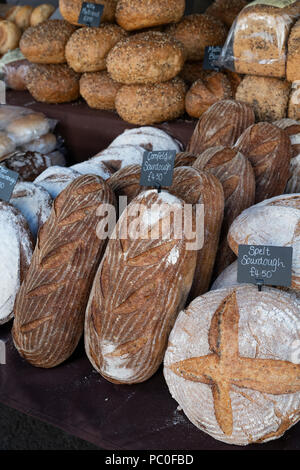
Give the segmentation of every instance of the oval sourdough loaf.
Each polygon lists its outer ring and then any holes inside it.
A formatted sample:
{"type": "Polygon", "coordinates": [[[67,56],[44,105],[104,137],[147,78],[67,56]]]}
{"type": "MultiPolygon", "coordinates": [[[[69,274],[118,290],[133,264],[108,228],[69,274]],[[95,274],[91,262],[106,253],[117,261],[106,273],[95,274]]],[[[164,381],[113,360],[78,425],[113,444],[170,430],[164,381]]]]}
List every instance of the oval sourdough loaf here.
{"type": "Polygon", "coordinates": [[[10,170],[18,172],[19,176],[19,181],[27,181],[31,182],[52,165],[51,158],[49,155],[43,155],[38,152],[24,151],[17,151],[10,157],[3,162],[3,165],[10,170]]]}
{"type": "Polygon", "coordinates": [[[240,244],[257,245],[293,246],[292,279],[292,288],[296,289],[300,289],[300,194],[293,194],[280,196],[264,201],[243,211],[240,215],[233,223],[229,231],[228,240],[229,245],[236,255],[238,254],[238,247],[240,244]]]}
{"type": "Polygon", "coordinates": [[[109,147],[116,147],[122,145],[137,145],[149,151],[166,150],[176,150],[178,153],[182,147],[181,143],[173,138],[168,134],[162,130],[154,127],[139,127],[132,129],[127,129],[121,134],[114,139],[111,143],[109,147]]]}
{"type": "Polygon", "coordinates": [[[29,270],[18,294],[15,305],[15,320],[13,326],[13,337],[15,345],[21,356],[36,367],[51,368],[63,362],[73,353],[83,332],[84,315],[94,276],[106,241],[97,236],[98,223],[105,227],[106,221],[100,220],[96,210],[103,204],[114,204],[114,196],[110,189],[100,177],[88,175],[77,178],[55,200],[50,217],[39,232],[37,244],[29,270]]]}
{"type": "Polygon", "coordinates": [[[0,201],[0,277],[1,281],[0,286],[0,325],[7,322],[12,318],[15,299],[17,293],[27,271],[30,263],[33,250],[33,243],[32,236],[26,221],[20,211],[4,201],[0,201]]]}
{"type": "MultiPolygon", "coordinates": [[[[106,379],[115,383],[136,383],[145,381],[155,373],[163,358],[169,333],[178,313],[185,303],[192,283],[196,260],[196,252],[187,249],[187,238],[175,238],[176,228],[182,225],[175,223],[176,218],[183,208],[183,202],[167,192],[158,193],[154,190],[144,192],[137,196],[123,213],[117,224],[114,237],[110,238],[105,254],[95,278],[86,313],[85,326],[85,345],[87,354],[94,367],[106,379]],[[170,232],[166,233],[162,225],[170,220],[170,232]],[[135,224],[140,224],[139,234],[133,230],[139,227],[135,224]],[[127,215],[129,231],[126,237],[127,223],[127,215]],[[150,238],[148,234],[157,235],[150,238]],[[139,216],[137,211],[139,205],[139,216]]],[[[193,227],[195,221],[192,216],[193,227]]]]}
{"type": "Polygon", "coordinates": [[[270,123],[260,122],[249,127],[240,137],[235,146],[242,153],[248,158],[252,165],[254,170],[256,181],[256,191],[255,200],[257,203],[264,200],[283,193],[289,178],[290,172],[290,164],[292,156],[292,149],[289,137],[285,131],[270,123]]]}
{"type": "Polygon", "coordinates": [[[292,158],[290,164],[290,177],[287,183],[285,190],[286,194],[300,193],[300,122],[287,118],[274,122],[273,124],[285,130],[289,135],[292,148],[292,158]]]}
{"type": "Polygon", "coordinates": [[[217,290],[195,299],[186,310],[180,313],[169,338],[169,344],[164,361],[164,374],[171,394],[183,409],[188,418],[200,429],[216,439],[230,444],[245,445],[255,442],[265,442],[279,437],[300,419],[300,363],[293,363],[295,347],[299,340],[299,307],[290,295],[274,289],[259,292],[255,286],[246,285],[240,287],[217,290]]]}
{"type": "Polygon", "coordinates": [[[253,108],[248,104],[232,100],[221,100],[213,105],[202,115],[197,124],[187,148],[187,151],[198,154],[209,148],[219,146],[233,146],[244,131],[255,122],[255,118],[253,108]]]}
{"type": "Polygon", "coordinates": [[[118,202],[120,197],[127,197],[127,205],[141,192],[142,188],[140,185],[141,169],[141,165],[129,165],[119,170],[112,175],[107,181],[112,190],[113,190],[118,202]]]}
{"type": "Polygon", "coordinates": [[[177,153],[175,158],[174,167],[187,166],[192,166],[195,161],[197,160],[198,156],[189,152],[179,152],[181,153],[177,153]]]}
{"type": "Polygon", "coordinates": [[[235,260],[235,256],[228,244],[227,239],[228,231],[232,223],[239,214],[245,209],[253,205],[255,201],[255,176],[251,165],[247,158],[238,150],[227,147],[216,147],[208,149],[200,155],[194,163],[193,167],[199,170],[207,171],[216,176],[223,186],[225,202],[224,215],[219,246],[214,269],[214,276],[216,276],[235,260]]]}
{"type": "Polygon", "coordinates": [[[41,173],[33,182],[46,190],[54,200],[73,180],[74,180],[80,176],[80,173],[75,170],[71,168],[62,167],[54,165],[49,168],[41,173]]]}

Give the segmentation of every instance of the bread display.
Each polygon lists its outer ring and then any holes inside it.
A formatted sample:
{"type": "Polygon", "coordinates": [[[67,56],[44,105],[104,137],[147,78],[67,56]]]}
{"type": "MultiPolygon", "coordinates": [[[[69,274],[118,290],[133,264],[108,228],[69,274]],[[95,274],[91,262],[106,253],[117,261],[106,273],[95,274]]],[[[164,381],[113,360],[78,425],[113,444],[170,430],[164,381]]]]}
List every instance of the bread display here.
{"type": "Polygon", "coordinates": [[[33,243],[29,228],[22,214],[10,204],[0,201],[0,236],[1,240],[0,249],[0,273],[1,277],[0,290],[0,325],[7,322],[12,318],[15,298],[18,290],[24,278],[29,267],[33,250],[33,243]]]}
{"type": "Polygon", "coordinates": [[[114,81],[106,71],[101,72],[93,72],[85,73],[81,76],[79,84],[80,86],[80,94],[91,108],[109,110],[115,110],[115,103],[116,95],[118,91],[122,85],[114,81]]]}
{"type": "Polygon", "coordinates": [[[282,119],[282,120],[274,122],[275,125],[285,130],[289,135],[292,148],[292,158],[290,164],[290,177],[288,181],[284,192],[287,194],[300,193],[300,122],[289,119],[282,119]]]}
{"type": "Polygon", "coordinates": [[[0,20],[0,54],[4,54],[9,51],[18,47],[20,38],[22,34],[20,28],[13,23],[9,21],[5,20],[0,20]]]}
{"type": "Polygon", "coordinates": [[[49,19],[54,12],[55,11],[55,7],[53,5],[49,4],[41,4],[34,8],[30,18],[30,26],[35,26],[40,23],[49,19]]]}
{"type": "Polygon", "coordinates": [[[148,151],[171,150],[180,151],[182,144],[170,136],[169,134],[162,130],[154,127],[138,127],[140,128],[127,129],[121,134],[113,140],[109,146],[109,148],[114,147],[118,147],[124,145],[130,145],[139,146],[143,148],[148,151]]]}
{"type": "Polygon", "coordinates": [[[176,155],[174,163],[174,168],[180,167],[183,166],[192,166],[195,161],[197,160],[198,156],[198,155],[190,153],[191,152],[180,152],[176,154],[176,155]]]}
{"type": "Polygon", "coordinates": [[[4,80],[8,88],[19,91],[24,91],[27,89],[26,82],[27,73],[28,73],[30,65],[29,61],[25,59],[19,60],[6,64],[3,69],[4,76],[4,80]]]}
{"type": "Polygon", "coordinates": [[[299,60],[300,54],[300,21],[299,19],[292,28],[289,36],[287,50],[288,50],[287,55],[286,73],[286,77],[289,82],[293,82],[299,80],[300,80],[300,76],[299,69],[300,64],[299,60]]]}
{"type": "Polygon", "coordinates": [[[180,72],[185,60],[183,47],[181,43],[175,39],[159,32],[150,32],[146,33],[139,33],[119,41],[108,54],[106,63],[108,72],[115,81],[128,85],[135,84],[150,84],[168,81],[172,79],[180,72]]]}
{"type": "Polygon", "coordinates": [[[27,222],[31,232],[35,240],[39,229],[46,221],[50,215],[52,207],[52,199],[46,190],[33,183],[27,182],[20,182],[16,184],[9,202],[22,213],[27,222]]]}
{"type": "Polygon", "coordinates": [[[300,398],[300,384],[299,379],[300,365],[292,362],[291,349],[298,337],[299,307],[292,299],[290,295],[274,289],[260,292],[253,286],[245,286],[213,291],[194,300],[185,311],[180,312],[169,339],[169,344],[164,361],[164,375],[171,394],[193,424],[216,439],[230,444],[245,445],[256,442],[264,442],[278,438],[299,420],[300,398]]]}
{"type": "Polygon", "coordinates": [[[59,166],[53,165],[42,172],[38,176],[33,182],[44,188],[50,195],[54,199],[74,180],[81,176],[80,173],[71,168],[67,168],[59,166]]]}
{"type": "Polygon", "coordinates": [[[290,91],[290,84],[286,81],[272,77],[246,76],[238,87],[236,94],[236,99],[240,101],[246,102],[252,105],[256,116],[257,120],[262,121],[270,121],[279,120],[286,117],[290,91]]]}
{"type": "Polygon", "coordinates": [[[211,147],[222,146],[233,146],[245,130],[255,122],[255,118],[253,108],[248,104],[232,100],[223,100],[216,103],[205,112],[199,120],[195,128],[187,148],[188,151],[194,154],[200,154],[205,150],[211,147]]]}
{"type": "Polygon", "coordinates": [[[20,47],[21,51],[28,60],[33,63],[46,64],[61,64],[66,62],[65,51],[66,45],[69,39],[75,30],[74,26],[67,22],[62,20],[48,20],[29,28],[24,33],[20,41],[20,47]]]}
{"type": "MultiPolygon", "coordinates": [[[[64,19],[70,23],[75,25],[79,25],[78,21],[81,8],[84,0],[59,0],[59,8],[60,12],[64,19]]],[[[104,10],[101,19],[102,22],[113,22],[115,17],[115,12],[117,0],[92,0],[88,3],[100,4],[104,6],[104,10]]]]}
{"type": "Polygon", "coordinates": [[[150,3],[146,0],[121,0],[117,2],[116,15],[116,22],[125,29],[129,31],[172,23],[177,23],[183,16],[185,8],[185,0],[152,0],[150,3]]]}
{"type": "Polygon", "coordinates": [[[232,89],[230,82],[226,76],[226,75],[220,72],[213,72],[205,77],[194,82],[186,95],[185,102],[185,107],[187,112],[190,116],[198,118],[214,104],[218,101],[233,98],[232,89]]]}
{"type": "Polygon", "coordinates": [[[204,14],[193,14],[184,17],[180,22],[167,28],[166,32],[182,43],[184,47],[187,60],[192,61],[202,60],[204,57],[205,47],[219,45],[217,46],[222,46],[226,39],[228,31],[225,25],[217,19],[211,16],[204,14]]]}
{"type": "Polygon", "coordinates": [[[240,215],[233,223],[229,231],[228,238],[228,242],[232,250],[237,254],[239,244],[286,246],[293,246],[292,283],[291,288],[300,290],[300,239],[299,235],[300,213],[300,195],[296,194],[279,196],[266,200],[243,211],[240,215]]]}
{"type": "Polygon", "coordinates": [[[27,89],[37,101],[49,103],[61,103],[73,101],[79,98],[79,80],[80,76],[65,64],[52,64],[48,65],[40,64],[33,64],[30,68],[26,79],[27,89]]]}
{"type": "Polygon", "coordinates": [[[238,16],[234,29],[232,32],[233,40],[233,49],[234,67],[236,72],[244,74],[283,78],[285,77],[287,56],[286,52],[288,39],[292,27],[300,15],[300,2],[296,1],[291,4],[287,1],[287,6],[283,7],[281,2],[278,2],[278,7],[271,4],[255,4],[245,7],[238,16]]]}
{"type": "Polygon", "coordinates": [[[12,331],[14,343],[20,355],[36,367],[51,368],[63,362],[73,353],[83,332],[84,315],[93,279],[101,256],[105,241],[97,237],[95,227],[97,223],[101,224],[96,213],[97,209],[103,204],[113,204],[114,197],[110,189],[101,178],[94,176],[82,176],[74,181],[56,198],[50,217],[39,232],[37,243],[29,270],[18,294],[15,305],[15,318],[12,331]]]}
{"type": "Polygon", "coordinates": [[[231,225],[238,215],[245,209],[253,205],[255,201],[255,176],[251,165],[247,158],[240,152],[236,149],[221,147],[216,147],[208,149],[199,156],[192,166],[196,169],[209,172],[216,176],[221,183],[223,188],[225,201],[224,214],[219,246],[214,269],[215,277],[234,261],[235,256],[228,244],[227,239],[228,232],[231,225]]]}
{"type": "Polygon", "coordinates": [[[86,313],[85,326],[85,346],[87,354],[94,368],[109,381],[116,383],[137,383],[145,381],[155,373],[163,359],[169,333],[179,311],[185,303],[192,282],[196,259],[196,252],[187,249],[187,242],[185,235],[179,240],[174,237],[175,219],[171,218],[169,234],[163,239],[163,220],[169,220],[170,212],[183,211],[183,202],[166,192],[146,191],[135,198],[121,216],[115,230],[116,238],[110,238],[103,259],[95,277],[86,313]],[[128,233],[127,239],[123,240],[118,237],[127,226],[126,215],[132,222],[138,218],[131,211],[137,203],[142,211],[139,219],[141,225],[140,236],[128,233]],[[144,235],[156,229],[160,232],[159,238],[153,239],[144,235]],[[153,203],[156,210],[153,214],[153,203]],[[113,261],[115,267],[111,269],[113,261]]]}
{"type": "Polygon", "coordinates": [[[196,80],[205,78],[206,76],[210,74],[210,71],[204,70],[203,67],[203,61],[186,61],[183,66],[181,70],[179,75],[188,85],[192,85],[196,80]]]}
{"type": "Polygon", "coordinates": [[[290,164],[292,156],[292,149],[289,137],[285,131],[270,123],[264,122],[260,122],[249,127],[241,136],[236,144],[236,148],[250,160],[254,170],[256,181],[256,191],[255,200],[257,203],[283,193],[289,179],[290,173],[290,164]]]}
{"type": "Polygon", "coordinates": [[[215,17],[221,21],[229,27],[230,27],[242,9],[249,3],[245,0],[214,0],[212,4],[206,9],[205,13],[215,17]]]}
{"type": "Polygon", "coordinates": [[[127,33],[118,26],[114,24],[101,24],[99,28],[84,27],[76,30],[67,42],[65,53],[68,64],[71,68],[77,72],[94,72],[104,70],[106,69],[106,58],[109,52],[121,39],[126,37],[127,33]]]}
{"type": "Polygon", "coordinates": [[[185,84],[181,79],[176,77],[172,81],[150,85],[125,85],[118,91],[115,102],[117,112],[123,120],[136,125],[146,126],[165,121],[175,119],[184,113],[185,105],[185,84]]]}

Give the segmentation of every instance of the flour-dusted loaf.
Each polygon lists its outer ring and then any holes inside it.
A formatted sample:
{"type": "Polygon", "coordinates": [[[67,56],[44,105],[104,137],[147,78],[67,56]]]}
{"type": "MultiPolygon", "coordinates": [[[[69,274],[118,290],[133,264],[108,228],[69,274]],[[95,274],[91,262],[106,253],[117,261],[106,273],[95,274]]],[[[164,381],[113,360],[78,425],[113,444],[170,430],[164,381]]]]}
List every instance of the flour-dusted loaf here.
{"type": "Polygon", "coordinates": [[[299,306],[290,295],[274,289],[259,292],[255,286],[246,285],[238,287],[213,291],[194,300],[185,311],[180,313],[169,338],[169,343],[164,361],[164,375],[171,394],[193,424],[216,439],[230,444],[245,445],[256,442],[264,442],[278,438],[300,419],[300,365],[295,356],[295,348],[299,341],[299,306]]]}
{"type": "Polygon", "coordinates": [[[284,192],[287,194],[300,193],[300,122],[287,118],[274,122],[274,124],[283,129],[287,132],[290,138],[292,149],[292,158],[290,164],[290,177],[288,181],[284,192]]]}
{"type": "Polygon", "coordinates": [[[15,171],[19,174],[19,181],[26,181],[33,182],[38,176],[52,165],[52,161],[50,155],[44,155],[38,152],[22,151],[17,151],[4,161],[3,165],[10,170],[15,171]]]}
{"type": "Polygon", "coordinates": [[[176,150],[177,153],[182,149],[182,144],[175,139],[170,136],[169,134],[162,130],[154,127],[148,127],[140,127],[132,129],[127,129],[113,140],[109,147],[116,147],[122,145],[137,145],[142,147],[146,150],[150,151],[165,150],[176,150]]]}
{"type": "Polygon", "coordinates": [[[255,200],[257,203],[283,193],[289,178],[290,172],[290,164],[292,156],[292,149],[289,137],[285,131],[270,123],[264,122],[260,122],[249,127],[241,136],[237,142],[235,147],[249,159],[253,167],[256,180],[256,195],[255,200]]]}
{"type": "Polygon", "coordinates": [[[90,159],[76,164],[71,166],[70,169],[75,171],[81,174],[93,174],[99,176],[105,180],[107,180],[113,173],[105,164],[100,161],[97,161],[97,158],[93,159],[90,159]]]}
{"type": "Polygon", "coordinates": [[[80,176],[80,173],[75,170],[71,168],[62,167],[53,165],[49,168],[41,173],[33,182],[44,188],[50,195],[54,199],[74,180],[80,176]]]}
{"type": "Polygon", "coordinates": [[[141,165],[129,165],[119,170],[112,175],[107,181],[109,185],[114,192],[118,202],[121,202],[119,198],[123,196],[127,198],[125,202],[128,204],[141,192],[142,188],[140,184],[141,172],[141,165]]]}
{"type": "Polygon", "coordinates": [[[7,322],[12,318],[15,299],[17,293],[29,267],[33,250],[33,243],[32,236],[26,221],[21,212],[10,204],[0,200],[0,240],[1,238],[0,248],[0,325],[7,322]]]}
{"type": "Polygon", "coordinates": [[[233,146],[244,131],[255,122],[255,118],[253,108],[248,104],[232,100],[223,100],[216,103],[207,110],[198,121],[190,141],[187,148],[188,152],[199,154],[210,147],[223,146],[233,146]]]}
{"type": "Polygon", "coordinates": [[[138,145],[124,144],[125,145],[121,145],[111,146],[95,155],[90,161],[96,163],[100,163],[106,167],[112,174],[122,168],[124,168],[129,165],[141,165],[143,161],[143,157],[145,150],[144,148],[138,145]]]}
{"type": "Polygon", "coordinates": [[[232,149],[227,147],[216,147],[208,149],[200,155],[193,165],[196,169],[210,172],[217,177],[223,186],[225,202],[224,214],[219,247],[214,270],[215,276],[224,270],[227,266],[233,262],[236,257],[228,245],[227,238],[228,231],[232,223],[243,210],[254,204],[255,200],[255,176],[251,165],[247,158],[240,152],[236,149],[232,149]]]}
{"type": "Polygon", "coordinates": [[[183,210],[183,201],[166,192],[158,194],[155,190],[144,192],[137,196],[123,213],[118,222],[115,230],[116,236],[110,238],[105,254],[95,278],[86,313],[85,326],[85,345],[87,354],[94,367],[104,377],[113,383],[136,383],[145,381],[153,375],[161,363],[167,344],[167,338],[178,313],[185,303],[192,283],[196,260],[196,252],[188,249],[188,243],[184,235],[181,239],[175,238],[176,225],[176,214],[183,210]],[[127,224],[127,214],[130,226],[140,219],[140,229],[139,234],[129,230],[128,237],[124,237],[127,224]],[[170,219],[170,232],[166,233],[162,225],[170,219]],[[135,211],[136,204],[140,205],[140,218],[135,211]],[[157,235],[150,238],[148,234],[157,235]]]}
{"type": "Polygon", "coordinates": [[[228,243],[233,251],[238,255],[238,247],[240,244],[253,245],[262,245],[289,246],[293,247],[292,278],[292,288],[296,289],[300,289],[300,194],[293,194],[279,196],[266,200],[243,211],[231,225],[228,236],[228,243]]]}
{"type": "Polygon", "coordinates": [[[39,232],[37,243],[27,275],[18,294],[15,305],[15,318],[13,326],[13,335],[14,343],[21,356],[36,367],[51,368],[63,362],[73,353],[83,332],[84,315],[92,283],[106,241],[97,236],[99,225],[105,226],[106,222],[97,215],[98,208],[105,204],[114,204],[114,196],[110,189],[102,179],[96,176],[89,175],[77,178],[55,200],[50,217],[39,232]]]}
{"type": "Polygon", "coordinates": [[[34,239],[36,239],[39,228],[44,224],[50,215],[52,207],[52,199],[48,192],[43,188],[31,182],[18,182],[15,187],[11,196],[10,203],[22,213],[28,224],[34,239]]]}

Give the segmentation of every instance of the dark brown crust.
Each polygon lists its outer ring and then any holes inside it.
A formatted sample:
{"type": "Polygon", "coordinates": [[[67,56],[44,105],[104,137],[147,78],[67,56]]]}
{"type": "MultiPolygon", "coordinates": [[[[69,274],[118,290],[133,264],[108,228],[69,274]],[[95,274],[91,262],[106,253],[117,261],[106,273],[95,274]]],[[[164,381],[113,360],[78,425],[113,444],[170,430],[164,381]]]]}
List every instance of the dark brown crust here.
{"type": "Polygon", "coordinates": [[[215,17],[221,21],[229,27],[230,27],[236,18],[239,13],[248,3],[246,0],[214,0],[214,2],[206,9],[205,13],[215,17]]]}

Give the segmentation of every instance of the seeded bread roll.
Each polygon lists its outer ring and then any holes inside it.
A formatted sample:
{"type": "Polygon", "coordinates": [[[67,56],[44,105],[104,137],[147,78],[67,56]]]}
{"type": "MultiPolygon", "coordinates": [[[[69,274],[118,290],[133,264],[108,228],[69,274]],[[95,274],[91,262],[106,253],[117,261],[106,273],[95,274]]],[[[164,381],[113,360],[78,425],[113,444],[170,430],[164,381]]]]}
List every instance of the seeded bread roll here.
{"type": "Polygon", "coordinates": [[[27,89],[37,101],[49,103],[60,103],[73,101],[79,98],[79,81],[80,75],[75,72],[65,64],[53,64],[49,65],[39,64],[33,64],[30,69],[26,78],[27,89]]]}
{"type": "Polygon", "coordinates": [[[17,11],[14,22],[22,31],[26,30],[30,25],[30,21],[31,15],[33,11],[33,7],[32,7],[28,5],[24,5],[26,6],[21,6],[21,8],[17,11]]]}
{"type": "Polygon", "coordinates": [[[176,78],[168,82],[151,85],[124,85],[118,92],[116,98],[116,110],[122,119],[130,123],[137,125],[148,125],[178,118],[184,112],[185,106],[185,94],[186,90],[184,82],[180,78],[176,78]]]}
{"type": "Polygon", "coordinates": [[[185,62],[181,71],[179,75],[188,85],[192,85],[196,80],[205,78],[208,74],[209,76],[210,71],[204,70],[203,67],[203,62],[201,61],[188,61],[186,62],[185,62]]]}
{"type": "Polygon", "coordinates": [[[75,30],[74,26],[62,20],[49,20],[35,26],[28,28],[23,35],[20,42],[20,47],[21,51],[30,62],[46,64],[58,64],[66,62],[65,49],[67,42],[70,37],[75,30]]]}
{"type": "Polygon", "coordinates": [[[106,61],[108,71],[113,79],[124,84],[148,84],[168,81],[176,76],[180,71],[184,63],[184,53],[183,46],[175,39],[163,33],[157,32],[148,32],[134,35],[120,41],[109,53],[106,61]]]}
{"type": "Polygon", "coordinates": [[[0,20],[0,54],[4,54],[9,51],[17,48],[19,44],[20,36],[21,38],[22,33],[19,27],[10,21],[4,20],[0,20]]]}
{"type": "Polygon", "coordinates": [[[290,85],[287,81],[271,77],[249,76],[244,77],[236,92],[236,99],[240,101],[246,102],[252,105],[257,119],[259,121],[272,121],[281,119],[286,117],[290,90],[290,85]],[[269,93],[271,89],[273,93],[269,93]]]}
{"type": "Polygon", "coordinates": [[[85,73],[81,76],[80,81],[80,92],[81,96],[85,99],[87,103],[91,108],[109,110],[115,110],[115,101],[116,95],[118,91],[122,85],[114,81],[106,71],[101,72],[97,72],[85,73]]]}
{"type": "Polygon", "coordinates": [[[186,111],[190,116],[198,118],[215,103],[220,100],[233,98],[231,85],[226,75],[220,72],[213,72],[195,82],[186,94],[185,103],[186,111]]]}
{"type": "Polygon", "coordinates": [[[206,9],[205,13],[215,17],[220,20],[230,28],[239,13],[248,3],[246,0],[216,0],[206,9]]]}
{"type": "MultiPolygon", "coordinates": [[[[84,0],[59,0],[59,6],[60,12],[64,19],[70,23],[75,25],[79,25],[78,20],[81,9],[84,0]]],[[[90,0],[89,4],[90,3],[100,4],[104,6],[103,14],[101,20],[103,22],[113,22],[115,17],[115,12],[117,0],[90,0]]]]}
{"type": "Polygon", "coordinates": [[[41,5],[36,6],[31,14],[30,21],[30,26],[35,26],[40,23],[49,19],[51,15],[55,12],[55,8],[54,6],[49,4],[50,3],[44,3],[41,5]]]}
{"type": "Polygon", "coordinates": [[[184,17],[182,21],[174,25],[167,27],[166,32],[171,35],[183,44],[185,51],[187,60],[193,61],[202,60],[204,56],[205,47],[217,45],[222,46],[226,39],[228,31],[226,26],[222,22],[215,18],[205,14],[193,14],[184,17]]]}
{"type": "Polygon", "coordinates": [[[129,31],[177,22],[182,18],[185,8],[185,0],[153,0],[150,2],[146,0],[121,0],[117,3],[116,14],[116,22],[125,29],[129,31]]]}
{"type": "Polygon", "coordinates": [[[127,33],[118,26],[113,24],[103,24],[98,28],[91,28],[87,27],[81,28],[74,32],[67,43],[65,53],[68,64],[71,68],[77,72],[94,72],[106,69],[106,59],[107,55],[114,45],[123,38],[127,36],[127,33]]]}

